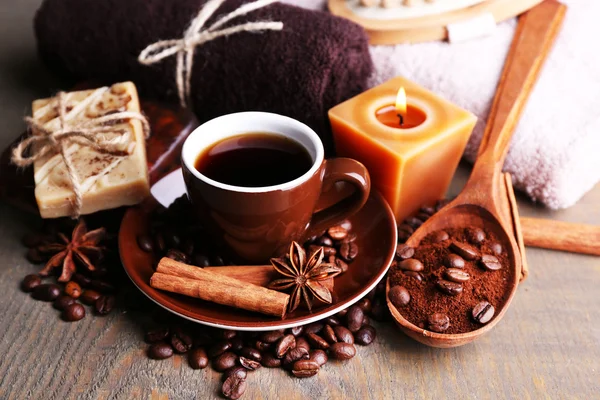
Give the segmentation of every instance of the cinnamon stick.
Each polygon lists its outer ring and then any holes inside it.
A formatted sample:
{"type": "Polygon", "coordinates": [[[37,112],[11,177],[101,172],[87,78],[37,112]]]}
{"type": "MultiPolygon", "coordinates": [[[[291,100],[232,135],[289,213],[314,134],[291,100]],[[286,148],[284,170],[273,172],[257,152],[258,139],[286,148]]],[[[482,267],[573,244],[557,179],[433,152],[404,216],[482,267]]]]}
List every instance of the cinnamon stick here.
{"type": "Polygon", "coordinates": [[[220,304],[284,318],[289,300],[289,295],[200,268],[181,263],[165,257],[160,260],[155,273],[151,276],[150,285],[155,288],[198,298],[220,304]]]}
{"type": "MultiPolygon", "coordinates": [[[[259,266],[223,266],[205,267],[203,270],[223,275],[259,286],[267,287],[270,282],[280,277],[274,268],[270,265],[263,265],[259,266]]],[[[320,282],[324,286],[332,293],[334,286],[334,277],[320,282]]]]}

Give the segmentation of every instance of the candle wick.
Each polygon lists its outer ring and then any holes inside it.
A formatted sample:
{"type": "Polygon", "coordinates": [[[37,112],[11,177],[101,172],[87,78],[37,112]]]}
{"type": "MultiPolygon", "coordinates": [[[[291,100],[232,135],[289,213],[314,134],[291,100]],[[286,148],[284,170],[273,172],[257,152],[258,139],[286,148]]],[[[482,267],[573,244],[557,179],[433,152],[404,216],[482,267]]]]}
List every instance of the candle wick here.
{"type": "Polygon", "coordinates": [[[398,117],[400,122],[400,126],[403,126],[404,122],[404,119],[402,115],[401,114],[397,114],[398,117]]]}

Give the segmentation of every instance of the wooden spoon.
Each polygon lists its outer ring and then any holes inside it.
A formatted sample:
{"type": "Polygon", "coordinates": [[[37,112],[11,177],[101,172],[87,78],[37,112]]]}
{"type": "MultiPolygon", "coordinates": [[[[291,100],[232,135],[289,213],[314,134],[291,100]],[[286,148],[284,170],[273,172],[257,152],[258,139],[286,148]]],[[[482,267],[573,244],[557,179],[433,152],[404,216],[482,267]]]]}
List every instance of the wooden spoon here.
{"type": "Polygon", "coordinates": [[[522,261],[519,247],[514,235],[514,228],[502,173],[502,167],[514,129],[544,61],[558,32],[566,10],[565,6],[553,0],[549,0],[542,3],[520,17],[515,34],[496,93],[484,135],[479,150],[479,154],[471,175],[465,187],[458,197],[428,220],[408,239],[407,244],[416,248],[422,239],[432,232],[445,229],[472,227],[479,227],[494,234],[500,241],[508,257],[509,266],[513,271],[509,297],[504,305],[496,310],[496,315],[489,323],[474,331],[460,334],[439,334],[422,329],[405,319],[389,300],[389,277],[386,290],[387,302],[393,316],[401,328],[407,335],[420,342],[433,347],[455,347],[471,342],[490,330],[500,321],[514,296],[521,274],[522,261]]]}

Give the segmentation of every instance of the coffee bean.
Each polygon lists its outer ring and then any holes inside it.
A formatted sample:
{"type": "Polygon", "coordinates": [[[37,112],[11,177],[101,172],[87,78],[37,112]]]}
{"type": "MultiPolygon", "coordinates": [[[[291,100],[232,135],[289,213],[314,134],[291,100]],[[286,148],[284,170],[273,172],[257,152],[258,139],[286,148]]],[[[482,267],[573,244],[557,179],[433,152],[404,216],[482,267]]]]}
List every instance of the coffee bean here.
{"type": "MultiPolygon", "coordinates": [[[[108,274],[108,269],[105,267],[97,267],[92,271],[90,271],[90,275],[92,279],[95,279],[100,280],[105,279],[108,274]]],[[[99,287],[102,288],[106,285],[106,289],[102,289],[103,290],[105,290],[105,292],[114,291],[114,286],[109,282],[103,281],[99,283],[97,283],[99,287]]],[[[99,289],[96,290],[102,290],[100,289],[99,289]]]]}
{"type": "Polygon", "coordinates": [[[219,329],[221,330],[217,330],[215,337],[219,339],[226,340],[230,340],[237,336],[237,331],[229,329],[219,329]]]}
{"type": "Polygon", "coordinates": [[[160,233],[156,233],[154,236],[154,246],[157,251],[162,254],[165,252],[166,246],[166,242],[163,235],[160,233]]]}
{"type": "Polygon", "coordinates": [[[365,314],[367,314],[371,311],[372,305],[371,300],[370,300],[366,297],[364,297],[361,299],[356,303],[355,304],[362,309],[365,314]]]}
{"type": "Polygon", "coordinates": [[[468,273],[461,269],[453,268],[449,268],[444,271],[444,275],[447,280],[458,283],[462,283],[466,282],[470,279],[470,275],[468,273]]]}
{"type": "Polygon", "coordinates": [[[370,320],[368,316],[366,314],[363,319],[363,321],[362,326],[369,325],[370,325],[370,320]]]}
{"type": "Polygon", "coordinates": [[[428,215],[431,216],[434,214],[435,214],[435,208],[430,206],[422,206],[419,211],[428,215]]]}
{"type": "Polygon", "coordinates": [[[282,362],[281,359],[280,359],[269,353],[267,353],[262,356],[261,364],[265,367],[268,368],[278,368],[280,367],[282,362]]]}
{"type": "Polygon", "coordinates": [[[404,271],[403,274],[409,276],[414,279],[418,281],[418,282],[422,282],[423,281],[423,277],[421,273],[412,271],[404,271]]]}
{"type": "Polygon", "coordinates": [[[247,386],[247,383],[245,379],[240,379],[234,376],[231,376],[224,381],[222,388],[222,392],[224,396],[228,399],[235,400],[241,398],[245,391],[247,386]]]}
{"type": "Polygon", "coordinates": [[[80,287],[85,288],[89,287],[91,284],[91,279],[88,277],[80,273],[75,273],[73,276],[72,280],[80,285],[80,287]]]}
{"type": "Polygon", "coordinates": [[[501,255],[503,250],[502,246],[501,244],[497,242],[492,242],[494,243],[489,244],[489,246],[492,252],[496,255],[501,255]]]}
{"type": "Polygon", "coordinates": [[[412,228],[416,230],[417,229],[423,224],[423,221],[415,217],[409,217],[405,219],[404,222],[405,223],[412,227],[412,228]]]}
{"type": "Polygon", "coordinates": [[[248,369],[247,369],[242,366],[235,366],[226,370],[223,374],[223,375],[222,379],[225,380],[230,377],[234,376],[240,379],[246,379],[247,377],[248,369]]]}
{"type": "Polygon", "coordinates": [[[444,207],[451,202],[450,201],[449,199],[441,199],[437,201],[435,205],[435,210],[436,212],[440,210],[440,209],[444,207]]]}
{"type": "Polygon", "coordinates": [[[260,335],[260,340],[266,343],[274,343],[278,341],[284,336],[284,332],[280,330],[275,330],[277,331],[272,331],[266,332],[260,335]]]}
{"type": "Polygon", "coordinates": [[[300,337],[296,338],[296,348],[300,348],[300,347],[305,349],[308,351],[310,351],[310,345],[306,339],[304,338],[306,337],[300,337]]]}
{"type": "Polygon", "coordinates": [[[408,271],[419,272],[424,270],[424,266],[422,262],[416,259],[412,258],[401,261],[401,262],[398,263],[398,267],[403,270],[408,271]]]}
{"type": "Polygon", "coordinates": [[[154,249],[153,242],[152,238],[148,235],[146,234],[142,234],[137,237],[137,243],[139,248],[143,251],[149,253],[153,252],[154,249]]]}
{"type": "Polygon", "coordinates": [[[233,344],[229,341],[221,341],[214,344],[210,347],[208,349],[208,355],[210,358],[214,358],[218,356],[231,349],[232,345],[233,344]]]}
{"type": "Polygon", "coordinates": [[[253,371],[260,368],[261,364],[257,361],[241,356],[239,358],[239,362],[242,366],[248,370],[253,371]]]}
{"type": "Polygon", "coordinates": [[[318,363],[314,361],[308,360],[299,360],[294,363],[292,369],[292,373],[295,377],[300,378],[306,378],[314,376],[319,372],[320,367],[318,363]]]}
{"type": "Polygon", "coordinates": [[[340,321],[336,316],[330,316],[323,320],[327,325],[334,326],[340,325],[341,322],[340,321]]]}
{"type": "Polygon", "coordinates": [[[32,248],[27,251],[26,255],[26,259],[33,264],[40,264],[42,263],[46,260],[37,248],[32,248]]]}
{"type": "Polygon", "coordinates": [[[436,285],[439,290],[445,294],[452,296],[456,296],[462,293],[463,289],[463,287],[461,284],[444,280],[440,280],[436,282],[436,285]]]}
{"type": "Polygon", "coordinates": [[[407,233],[406,231],[398,230],[398,243],[404,243],[410,238],[411,234],[407,233]]]}
{"type": "Polygon", "coordinates": [[[85,316],[85,308],[81,304],[77,303],[73,303],[65,308],[62,312],[62,319],[66,321],[72,322],[82,320],[85,316]]]}
{"type": "Polygon", "coordinates": [[[236,336],[230,340],[231,344],[231,350],[237,353],[237,352],[241,351],[242,348],[244,348],[244,342],[242,338],[238,336],[236,336]]]}
{"type": "Polygon", "coordinates": [[[482,301],[475,306],[472,311],[472,315],[474,320],[479,323],[484,324],[488,323],[493,317],[495,312],[494,307],[490,303],[486,301],[482,301]]]}
{"type": "Polygon", "coordinates": [[[358,237],[359,236],[355,233],[353,233],[349,232],[345,239],[343,239],[341,243],[350,243],[355,242],[358,237]]]}
{"type": "Polygon", "coordinates": [[[82,290],[79,284],[73,281],[70,281],[66,283],[64,291],[67,295],[75,299],[79,298],[82,294],[82,290]]]}
{"type": "Polygon", "coordinates": [[[160,360],[168,358],[173,355],[173,348],[168,344],[164,342],[159,342],[151,345],[148,349],[148,354],[149,358],[154,359],[160,360]]]}
{"type": "Polygon", "coordinates": [[[396,253],[396,257],[401,260],[404,260],[409,259],[413,257],[415,253],[415,249],[405,244],[400,244],[397,246],[396,253]]]}
{"type": "Polygon", "coordinates": [[[329,354],[332,358],[340,360],[345,360],[353,358],[356,354],[356,350],[355,345],[343,342],[339,342],[332,345],[329,350],[329,354]]]}
{"type": "Polygon", "coordinates": [[[364,317],[364,313],[360,307],[354,305],[349,308],[348,313],[346,316],[347,324],[346,324],[348,328],[351,332],[355,332],[359,330],[362,325],[364,317]]]}
{"type": "Polygon", "coordinates": [[[347,230],[341,226],[332,226],[334,227],[330,227],[327,231],[327,233],[331,239],[338,241],[340,241],[346,238],[348,234],[347,230]]]}
{"type": "Polygon", "coordinates": [[[191,349],[193,343],[193,339],[186,333],[180,329],[176,329],[170,333],[170,343],[173,348],[176,352],[181,354],[185,353],[191,349]]]}
{"type": "Polygon", "coordinates": [[[483,242],[486,238],[485,232],[482,229],[478,228],[472,228],[467,231],[467,236],[469,241],[474,244],[479,244],[483,242]]]}
{"type": "Polygon", "coordinates": [[[101,293],[107,294],[114,293],[116,289],[114,285],[106,281],[98,279],[93,279],[91,282],[91,287],[101,293]]]}
{"type": "Polygon", "coordinates": [[[309,333],[305,336],[313,348],[316,348],[325,350],[329,348],[329,343],[324,339],[320,336],[314,333],[309,333]]]}
{"type": "Polygon", "coordinates": [[[321,333],[322,337],[329,343],[334,343],[338,341],[334,330],[331,325],[326,325],[323,329],[321,333]]]}
{"type": "Polygon", "coordinates": [[[257,361],[261,361],[262,357],[261,352],[256,349],[249,347],[243,347],[238,353],[239,355],[252,360],[257,361]]]}
{"type": "Polygon", "coordinates": [[[318,350],[311,351],[309,355],[309,360],[316,362],[320,367],[327,363],[328,359],[327,355],[325,351],[320,349],[316,349],[318,350]]]}
{"type": "Polygon", "coordinates": [[[355,335],[355,343],[362,345],[369,345],[375,340],[376,336],[376,331],[374,327],[370,325],[364,325],[355,335]]]}
{"type": "Polygon", "coordinates": [[[340,318],[344,318],[346,315],[348,311],[347,307],[346,309],[344,309],[335,314],[336,316],[336,317],[340,318]]]}
{"type": "Polygon", "coordinates": [[[97,299],[94,305],[95,312],[99,315],[103,316],[109,314],[113,310],[115,303],[115,297],[111,295],[102,296],[97,299]]]}
{"type": "Polygon", "coordinates": [[[80,297],[80,301],[81,301],[85,304],[90,305],[94,305],[98,298],[102,297],[101,296],[97,291],[89,289],[88,289],[84,291],[80,297]]]}
{"type": "Polygon", "coordinates": [[[464,268],[465,266],[465,260],[461,257],[459,255],[452,253],[450,253],[446,255],[445,260],[445,265],[449,268],[464,268]]]}
{"type": "Polygon", "coordinates": [[[321,237],[317,239],[316,243],[321,246],[332,247],[334,246],[333,240],[330,237],[326,236],[321,236],[321,237]]]}
{"type": "Polygon", "coordinates": [[[167,251],[166,256],[166,257],[174,260],[181,263],[190,264],[190,261],[188,256],[183,252],[179,250],[172,248],[167,251]]]}
{"type": "Polygon", "coordinates": [[[46,301],[54,301],[61,294],[61,290],[59,286],[55,284],[39,284],[33,289],[32,293],[32,297],[37,300],[46,301]]]}
{"type": "Polygon", "coordinates": [[[294,335],[288,334],[281,338],[276,345],[275,350],[275,355],[279,358],[283,358],[288,351],[296,347],[296,339],[294,335]]]}
{"type": "Polygon", "coordinates": [[[405,287],[398,285],[391,287],[388,296],[389,299],[396,308],[399,308],[405,306],[409,303],[411,298],[409,292],[405,287]]]}
{"type": "Polygon", "coordinates": [[[373,302],[372,312],[370,313],[371,317],[377,321],[383,322],[384,321],[390,320],[391,316],[390,312],[384,297],[376,297],[373,302]]]}
{"type": "Polygon", "coordinates": [[[409,235],[408,236],[412,235],[413,232],[414,234],[414,228],[409,225],[405,223],[398,225],[398,229],[397,227],[398,233],[403,232],[409,235]]]}
{"type": "Polygon", "coordinates": [[[259,340],[258,340],[254,342],[254,347],[258,350],[262,352],[263,351],[265,351],[271,348],[272,344],[270,343],[266,343],[259,340]]]}
{"type": "Polygon", "coordinates": [[[283,364],[285,365],[289,365],[299,360],[306,359],[310,358],[309,357],[309,350],[304,347],[299,347],[297,346],[286,353],[283,359],[283,364]]]}
{"type": "Polygon", "coordinates": [[[298,327],[293,327],[288,329],[287,332],[288,334],[292,334],[293,336],[297,337],[303,334],[304,332],[304,326],[296,326],[298,327]]]}
{"type": "Polygon", "coordinates": [[[204,255],[200,254],[196,254],[198,255],[194,255],[193,262],[195,266],[203,268],[211,265],[208,257],[204,255]]]}
{"type": "Polygon", "coordinates": [[[211,258],[212,262],[210,263],[214,266],[221,266],[225,265],[224,259],[220,256],[216,255],[212,257],[211,258]]]}
{"type": "Polygon", "coordinates": [[[347,262],[351,262],[357,257],[358,253],[358,247],[355,243],[351,242],[353,243],[343,243],[340,247],[340,256],[343,260],[347,262]]]}
{"type": "Polygon", "coordinates": [[[502,268],[502,266],[498,258],[492,255],[484,254],[481,259],[480,261],[480,265],[485,269],[489,271],[493,271],[498,270],[502,268]]]}
{"type": "Polygon", "coordinates": [[[35,274],[30,274],[25,276],[21,284],[21,289],[25,292],[29,292],[33,291],[36,287],[40,285],[42,281],[41,280],[40,276],[39,276],[35,274]]]}
{"type": "Polygon", "coordinates": [[[354,344],[354,337],[351,331],[345,327],[340,325],[341,326],[338,326],[334,327],[334,331],[338,340],[338,342],[342,342],[350,344],[354,344]]]}
{"type": "Polygon", "coordinates": [[[75,299],[67,295],[61,295],[54,301],[53,306],[54,308],[59,310],[63,310],[70,305],[75,303],[75,299]]]}
{"type": "Polygon", "coordinates": [[[343,260],[340,258],[335,257],[333,264],[334,264],[341,269],[341,272],[344,273],[348,271],[349,267],[348,263],[347,263],[343,260]]]}
{"type": "Polygon", "coordinates": [[[209,360],[207,356],[206,352],[204,348],[195,348],[190,351],[188,355],[188,363],[192,369],[203,369],[207,367],[209,360]]]}
{"type": "Polygon", "coordinates": [[[428,317],[427,323],[430,331],[441,333],[447,330],[450,325],[450,321],[447,315],[440,313],[434,313],[428,317]]]}
{"type": "Polygon", "coordinates": [[[479,254],[477,250],[468,244],[455,241],[453,241],[450,246],[450,249],[455,253],[462,257],[466,260],[474,260],[478,258],[479,254]]]}
{"type": "Polygon", "coordinates": [[[319,333],[322,329],[324,327],[324,323],[320,321],[318,321],[305,325],[305,334],[310,333],[319,333]]]}
{"type": "Polygon", "coordinates": [[[148,343],[150,344],[166,340],[169,334],[169,329],[167,328],[157,328],[146,332],[144,340],[148,343]]]}
{"type": "Polygon", "coordinates": [[[449,239],[450,237],[448,233],[446,231],[440,230],[431,234],[431,239],[433,243],[438,243],[449,239]]]}
{"type": "Polygon", "coordinates": [[[234,353],[230,352],[225,352],[216,357],[213,361],[213,367],[217,372],[222,372],[236,365],[237,357],[234,353]]]}

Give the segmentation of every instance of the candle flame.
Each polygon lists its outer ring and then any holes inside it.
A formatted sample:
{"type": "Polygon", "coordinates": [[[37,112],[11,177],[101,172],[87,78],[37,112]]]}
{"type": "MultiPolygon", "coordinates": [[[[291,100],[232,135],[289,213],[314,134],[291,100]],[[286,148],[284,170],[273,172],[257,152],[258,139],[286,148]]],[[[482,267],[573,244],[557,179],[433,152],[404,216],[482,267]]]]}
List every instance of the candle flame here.
{"type": "Polygon", "coordinates": [[[400,87],[396,99],[395,107],[397,112],[400,116],[405,117],[407,112],[407,100],[406,93],[404,87],[400,87]]]}

